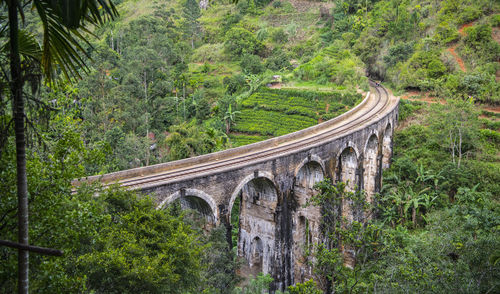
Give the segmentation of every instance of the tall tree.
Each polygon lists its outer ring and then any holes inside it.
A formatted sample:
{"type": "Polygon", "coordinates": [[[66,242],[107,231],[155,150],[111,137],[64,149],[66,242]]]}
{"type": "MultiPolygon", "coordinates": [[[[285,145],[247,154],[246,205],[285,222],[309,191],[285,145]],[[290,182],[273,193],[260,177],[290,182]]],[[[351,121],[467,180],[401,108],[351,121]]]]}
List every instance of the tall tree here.
{"type": "MultiPolygon", "coordinates": [[[[22,10],[25,5],[32,4],[41,20],[43,29],[42,55],[39,61],[48,83],[54,82],[55,69],[59,68],[66,77],[79,77],[81,68],[86,69],[83,57],[86,53],[79,41],[87,42],[82,32],[88,32],[87,25],[101,25],[109,17],[117,16],[117,12],[113,4],[108,0],[59,0],[55,1],[45,0],[6,0],[0,2],[8,5],[8,17],[10,52],[10,87],[12,98],[12,110],[16,141],[18,216],[18,243],[28,245],[28,187],[26,171],[25,126],[25,107],[22,89],[24,82],[21,72],[21,61],[19,43],[19,25],[18,14],[24,15],[22,10]]],[[[18,266],[18,293],[28,293],[29,287],[29,251],[19,249],[18,266]]]]}
{"type": "Polygon", "coordinates": [[[187,24],[186,25],[186,33],[191,36],[191,45],[194,50],[194,41],[196,37],[200,31],[200,24],[198,19],[201,15],[200,9],[199,5],[196,0],[186,0],[183,9],[184,16],[186,19],[187,24]]]}

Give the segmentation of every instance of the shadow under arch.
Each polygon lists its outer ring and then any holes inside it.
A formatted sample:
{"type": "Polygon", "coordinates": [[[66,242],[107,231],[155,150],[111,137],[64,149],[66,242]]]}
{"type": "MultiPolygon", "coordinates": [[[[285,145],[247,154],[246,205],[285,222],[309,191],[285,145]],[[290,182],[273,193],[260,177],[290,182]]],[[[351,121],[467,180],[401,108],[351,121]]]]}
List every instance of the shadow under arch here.
{"type": "Polygon", "coordinates": [[[350,141],[344,143],[340,149],[336,156],[336,159],[339,159],[343,152],[347,149],[352,148],[356,156],[356,159],[358,159],[360,154],[359,150],[354,142],[350,141]]]}
{"type": "Polygon", "coordinates": [[[382,169],[386,169],[386,168],[390,167],[390,162],[392,155],[392,141],[393,131],[391,123],[389,121],[384,131],[383,137],[382,140],[382,169]]]}
{"type": "Polygon", "coordinates": [[[301,161],[297,167],[295,169],[294,173],[294,177],[297,177],[298,174],[302,168],[304,166],[309,163],[315,163],[319,165],[323,174],[324,178],[326,175],[326,169],[322,159],[317,155],[315,154],[311,154],[311,155],[301,161]]]}
{"type": "Polygon", "coordinates": [[[373,195],[377,192],[377,183],[378,163],[379,145],[379,141],[377,133],[372,132],[365,144],[363,155],[363,187],[361,187],[365,190],[367,197],[367,201],[371,204],[373,195]]]}
{"type": "Polygon", "coordinates": [[[346,183],[346,187],[349,191],[354,192],[359,180],[357,172],[359,165],[359,152],[353,143],[353,145],[349,144],[339,151],[338,158],[338,168],[337,181],[346,183]]]}
{"type": "Polygon", "coordinates": [[[366,153],[367,148],[369,148],[368,146],[371,141],[373,137],[375,137],[377,144],[380,137],[378,130],[375,129],[371,131],[364,145],[363,152],[363,154],[367,154],[366,153]]]}
{"type": "Polygon", "coordinates": [[[231,217],[232,209],[235,201],[237,197],[238,197],[244,186],[250,182],[255,179],[262,178],[267,179],[270,183],[271,181],[272,185],[276,191],[276,196],[278,193],[278,189],[276,184],[274,180],[274,176],[270,173],[265,171],[259,171],[252,174],[251,174],[247,176],[242,180],[240,182],[233,192],[230,199],[228,208],[229,218],[231,217]]]}
{"type": "MultiPolygon", "coordinates": [[[[170,195],[161,202],[157,207],[157,209],[162,209],[172,203],[176,200],[182,198],[186,198],[187,201],[189,201],[193,198],[199,199],[206,203],[211,211],[213,218],[214,223],[218,223],[219,217],[217,207],[212,197],[208,194],[200,190],[188,188],[176,192],[170,195]]],[[[196,205],[203,205],[199,202],[197,203],[195,199],[190,202],[196,205]]],[[[206,211],[199,211],[203,214],[206,214],[206,211]]],[[[197,207],[192,207],[195,209],[197,207]]]]}

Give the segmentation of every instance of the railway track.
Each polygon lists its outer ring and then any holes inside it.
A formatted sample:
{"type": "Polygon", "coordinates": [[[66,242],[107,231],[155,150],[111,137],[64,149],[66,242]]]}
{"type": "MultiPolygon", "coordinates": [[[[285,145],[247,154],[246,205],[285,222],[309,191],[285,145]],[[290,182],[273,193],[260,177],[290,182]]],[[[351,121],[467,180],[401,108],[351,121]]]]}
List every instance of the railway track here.
{"type": "Polygon", "coordinates": [[[134,169],[144,175],[127,177],[127,171],[119,172],[101,176],[94,176],[74,182],[76,187],[81,182],[101,181],[106,184],[117,183],[128,189],[146,189],[188,179],[234,170],[247,165],[270,160],[285,155],[302,151],[321,144],[334,140],[339,137],[349,134],[371,123],[376,119],[381,118],[395,107],[397,100],[391,98],[387,90],[371,81],[371,88],[375,90],[376,95],[368,95],[361,104],[344,114],[332,120],[282,137],[290,137],[291,140],[279,141],[280,137],[225,151],[218,152],[222,156],[215,158],[207,158],[211,155],[207,155],[181,160],[185,163],[183,167],[167,169],[169,164],[175,164],[175,162],[162,164],[167,166],[165,170],[158,172],[152,169],[148,175],[148,167],[134,169]],[[332,125],[325,128],[323,124],[332,125]],[[270,144],[272,140],[275,144],[270,144]],[[239,148],[242,152],[238,153],[239,148]]]}

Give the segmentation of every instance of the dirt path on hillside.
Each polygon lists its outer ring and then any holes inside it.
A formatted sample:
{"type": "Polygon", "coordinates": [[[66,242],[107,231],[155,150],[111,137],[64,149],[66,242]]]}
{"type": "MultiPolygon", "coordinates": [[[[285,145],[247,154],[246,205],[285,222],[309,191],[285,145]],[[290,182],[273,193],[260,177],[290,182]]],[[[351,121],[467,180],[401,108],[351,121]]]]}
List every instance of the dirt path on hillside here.
{"type": "Polygon", "coordinates": [[[446,101],[443,99],[435,97],[429,95],[429,93],[416,91],[411,91],[404,94],[406,95],[401,96],[401,99],[407,99],[405,100],[415,101],[426,102],[429,104],[438,103],[444,105],[446,104],[446,101]]]}
{"type": "Polygon", "coordinates": [[[489,112],[496,113],[500,113],[500,106],[486,106],[482,108],[484,109],[484,110],[489,112]]]}
{"type": "Polygon", "coordinates": [[[447,49],[449,53],[450,52],[453,57],[458,64],[460,68],[463,72],[467,72],[466,71],[465,65],[463,61],[460,57],[456,52],[456,48],[458,47],[458,44],[454,44],[452,47],[448,47],[447,49]]]}
{"type": "Polygon", "coordinates": [[[467,35],[465,33],[464,31],[465,29],[474,25],[475,23],[475,21],[468,23],[461,26],[458,30],[459,34],[463,37],[467,35]]]}
{"type": "MultiPolygon", "coordinates": [[[[447,50],[453,57],[463,72],[467,72],[464,61],[463,60],[456,52],[456,50],[458,46],[458,42],[452,45],[452,46],[447,48],[447,50]]],[[[461,37],[465,37],[466,36],[465,29],[474,25],[475,23],[476,22],[473,22],[462,25],[458,30],[458,31],[461,37]]]]}

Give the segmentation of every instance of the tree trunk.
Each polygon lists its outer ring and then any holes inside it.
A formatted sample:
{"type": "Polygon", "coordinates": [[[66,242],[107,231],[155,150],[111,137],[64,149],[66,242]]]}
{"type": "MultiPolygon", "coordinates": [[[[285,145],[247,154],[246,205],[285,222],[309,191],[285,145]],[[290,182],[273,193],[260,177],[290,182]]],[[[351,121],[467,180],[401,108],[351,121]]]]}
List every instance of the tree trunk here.
{"type": "Polygon", "coordinates": [[[416,228],[416,209],[415,204],[412,209],[412,217],[413,227],[416,228]]]}
{"type": "Polygon", "coordinates": [[[462,157],[462,134],[461,129],[460,127],[458,131],[459,133],[459,137],[458,154],[459,156],[458,163],[457,167],[460,168],[461,161],[462,157]]]}
{"type": "MultiPolygon", "coordinates": [[[[17,179],[18,213],[18,243],[28,245],[28,191],[27,186],[26,163],[24,105],[22,90],[23,83],[21,75],[21,66],[18,43],[18,18],[17,11],[19,2],[16,0],[7,1],[8,5],[10,48],[11,91],[13,99],[12,108],[14,123],[16,143],[17,179]]],[[[29,252],[23,249],[19,249],[18,254],[18,293],[23,294],[28,293],[29,287],[29,252]]]]}
{"type": "Polygon", "coordinates": [[[150,151],[149,136],[149,119],[148,104],[147,85],[147,73],[148,72],[144,71],[144,92],[146,104],[146,144],[147,148],[146,153],[146,166],[150,165],[149,164],[150,151]]]}

